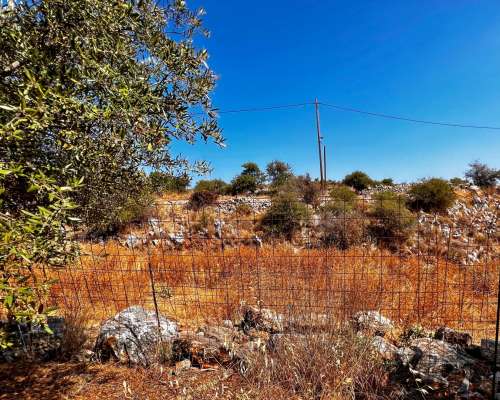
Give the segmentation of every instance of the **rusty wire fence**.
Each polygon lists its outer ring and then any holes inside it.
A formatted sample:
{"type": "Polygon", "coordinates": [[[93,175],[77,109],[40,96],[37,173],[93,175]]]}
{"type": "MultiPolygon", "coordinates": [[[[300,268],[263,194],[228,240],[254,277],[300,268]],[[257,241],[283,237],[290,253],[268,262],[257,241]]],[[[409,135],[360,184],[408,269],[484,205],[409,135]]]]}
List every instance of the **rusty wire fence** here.
{"type": "Polygon", "coordinates": [[[75,264],[51,272],[58,281],[52,290],[52,299],[60,307],[77,307],[89,310],[98,322],[129,306],[140,305],[176,319],[184,326],[191,327],[232,318],[244,304],[273,310],[282,314],[318,318],[327,315],[338,320],[347,320],[358,310],[376,310],[402,327],[421,326],[430,329],[445,326],[470,333],[475,342],[495,336],[499,279],[499,239],[495,220],[454,220],[438,214],[410,214],[403,209],[400,200],[363,198],[353,205],[324,201],[323,206],[298,217],[276,214],[271,219],[263,217],[269,204],[263,198],[260,205],[225,201],[197,210],[189,209],[183,201],[157,203],[147,219],[115,237],[87,239],[81,242],[81,255],[75,264]]]}

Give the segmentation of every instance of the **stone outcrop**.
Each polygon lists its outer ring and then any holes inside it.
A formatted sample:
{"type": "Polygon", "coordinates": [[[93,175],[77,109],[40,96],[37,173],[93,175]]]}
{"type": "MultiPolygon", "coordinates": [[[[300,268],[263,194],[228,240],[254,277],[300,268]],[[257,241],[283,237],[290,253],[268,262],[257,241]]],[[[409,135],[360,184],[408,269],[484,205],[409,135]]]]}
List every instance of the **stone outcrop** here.
{"type": "Polygon", "coordinates": [[[173,340],[178,337],[178,328],[176,322],[172,321],[161,315],[157,316],[155,312],[147,310],[139,306],[132,306],[120,312],[102,324],[95,345],[95,353],[100,360],[116,359],[124,363],[146,366],[150,365],[161,357],[169,357],[173,340]]]}

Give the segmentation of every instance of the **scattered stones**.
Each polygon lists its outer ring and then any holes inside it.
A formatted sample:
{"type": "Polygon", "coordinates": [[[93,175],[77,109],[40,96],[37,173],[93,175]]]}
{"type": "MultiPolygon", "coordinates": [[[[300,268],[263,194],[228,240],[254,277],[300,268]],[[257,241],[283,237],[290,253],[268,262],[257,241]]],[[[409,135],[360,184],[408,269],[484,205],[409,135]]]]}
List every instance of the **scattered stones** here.
{"type": "Polygon", "coordinates": [[[262,248],[263,244],[262,240],[259,236],[255,235],[253,237],[253,241],[257,247],[262,248]]]}
{"type": "Polygon", "coordinates": [[[361,311],[356,313],[353,317],[353,322],[356,329],[362,331],[371,331],[377,335],[384,336],[386,332],[394,328],[393,322],[376,311],[361,311]]]}
{"type": "Polygon", "coordinates": [[[381,355],[383,359],[388,360],[395,360],[398,356],[398,348],[394,345],[389,342],[384,338],[380,336],[374,336],[371,343],[374,349],[381,355]]]}
{"type": "Polygon", "coordinates": [[[143,244],[143,240],[136,235],[132,234],[130,234],[126,236],[125,242],[125,246],[132,249],[139,247],[143,244]]]}
{"type": "Polygon", "coordinates": [[[225,223],[223,220],[217,219],[214,222],[215,234],[216,238],[220,239],[222,238],[223,230],[225,223]]]}
{"type": "MultiPolygon", "coordinates": [[[[494,360],[495,350],[495,340],[491,339],[482,339],[480,345],[480,352],[482,357],[491,362],[495,361],[494,360]]],[[[497,358],[497,361],[500,365],[500,345],[499,343],[497,358]]]]}
{"type": "Polygon", "coordinates": [[[181,231],[174,233],[170,233],[168,236],[169,240],[171,241],[174,246],[179,247],[183,246],[183,245],[185,241],[184,235],[182,231],[181,231]]]}
{"type": "Polygon", "coordinates": [[[171,343],[178,335],[178,328],[176,323],[161,315],[157,318],[155,312],[147,310],[139,306],[132,306],[122,311],[110,319],[104,322],[100,329],[95,346],[95,351],[99,359],[104,360],[112,358],[128,364],[136,364],[144,366],[148,366],[157,361],[161,351],[167,352],[171,343]],[[161,344],[162,349],[158,348],[161,344]]]}
{"type": "Polygon", "coordinates": [[[249,306],[244,306],[242,309],[242,321],[240,322],[240,326],[246,333],[252,328],[272,333],[278,333],[284,331],[284,316],[270,309],[258,309],[257,307],[249,306]]]}
{"type": "Polygon", "coordinates": [[[180,361],[175,364],[175,373],[178,374],[182,372],[190,369],[192,365],[191,366],[191,362],[189,359],[185,359],[180,361]]]}
{"type": "Polygon", "coordinates": [[[435,331],[434,339],[442,340],[448,343],[453,344],[459,345],[463,347],[469,347],[472,343],[472,337],[467,333],[459,332],[447,327],[441,327],[435,331]]]}

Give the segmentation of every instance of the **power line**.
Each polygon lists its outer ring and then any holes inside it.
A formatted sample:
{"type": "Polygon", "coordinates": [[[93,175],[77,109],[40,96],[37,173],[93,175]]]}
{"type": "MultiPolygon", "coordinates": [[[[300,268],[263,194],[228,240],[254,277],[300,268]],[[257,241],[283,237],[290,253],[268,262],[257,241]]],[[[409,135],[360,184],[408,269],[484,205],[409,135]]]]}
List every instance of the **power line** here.
{"type": "Polygon", "coordinates": [[[306,103],[301,103],[281,105],[272,106],[264,107],[259,107],[239,109],[229,110],[216,110],[216,113],[221,114],[231,113],[250,112],[268,111],[273,110],[290,108],[294,108],[301,107],[313,104],[315,104],[311,102],[304,102],[306,103]]]}
{"type": "Polygon", "coordinates": [[[386,114],[366,111],[349,107],[342,106],[326,103],[320,102],[320,104],[325,106],[334,108],[343,111],[357,113],[382,118],[399,120],[416,123],[435,125],[453,127],[464,128],[479,129],[500,130],[500,127],[490,126],[477,125],[473,124],[461,124],[457,123],[441,122],[426,120],[417,119],[395,115],[386,114]]]}
{"type": "MultiPolygon", "coordinates": [[[[496,130],[500,130],[500,127],[475,124],[468,124],[448,122],[425,120],[397,115],[388,114],[368,111],[355,108],[328,103],[323,102],[319,102],[320,105],[333,108],[341,111],[361,114],[381,118],[404,121],[408,122],[432,125],[462,128],[475,129],[496,130]]],[[[302,107],[316,104],[313,102],[306,102],[302,103],[288,104],[260,107],[256,107],[224,110],[216,110],[216,114],[224,114],[248,112],[254,112],[269,111],[302,107]]],[[[194,115],[203,115],[201,113],[194,115]]]]}

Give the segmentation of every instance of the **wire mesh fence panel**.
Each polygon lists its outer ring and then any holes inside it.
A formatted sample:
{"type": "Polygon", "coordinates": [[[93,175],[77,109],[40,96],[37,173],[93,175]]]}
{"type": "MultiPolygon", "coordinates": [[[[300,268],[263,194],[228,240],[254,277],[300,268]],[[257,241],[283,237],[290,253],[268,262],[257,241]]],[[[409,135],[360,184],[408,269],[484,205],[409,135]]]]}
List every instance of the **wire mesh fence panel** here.
{"type": "Polygon", "coordinates": [[[128,306],[139,305],[153,309],[156,304],[160,312],[193,326],[212,321],[231,320],[242,304],[271,309],[284,314],[333,315],[340,320],[349,320],[356,311],[375,310],[403,326],[420,325],[430,329],[445,326],[469,332],[475,340],[494,336],[498,288],[498,265],[499,243],[495,220],[486,222],[452,220],[446,215],[420,213],[415,216],[407,211],[401,198],[364,198],[351,204],[324,198],[316,209],[310,208],[296,220],[294,215],[274,215],[272,219],[262,217],[270,205],[267,199],[253,199],[249,208],[243,200],[232,199],[192,211],[184,201],[157,203],[146,220],[113,237],[81,240],[81,256],[75,264],[51,272],[59,281],[52,291],[53,299],[59,305],[74,303],[92,310],[97,319],[107,317],[128,306]]]}

